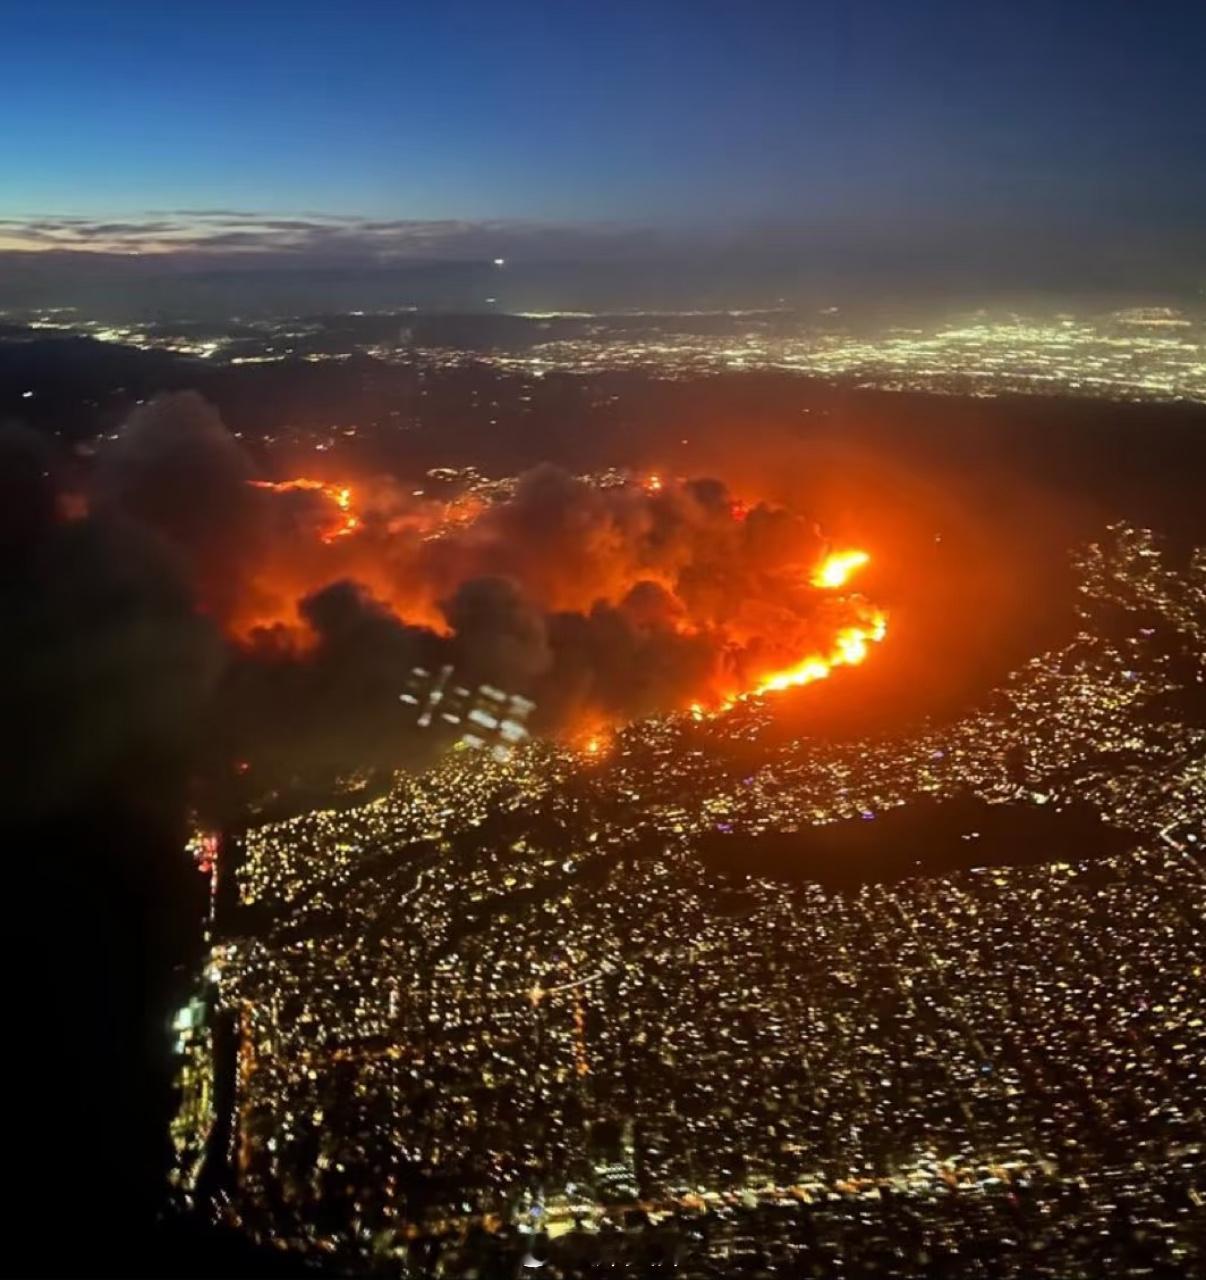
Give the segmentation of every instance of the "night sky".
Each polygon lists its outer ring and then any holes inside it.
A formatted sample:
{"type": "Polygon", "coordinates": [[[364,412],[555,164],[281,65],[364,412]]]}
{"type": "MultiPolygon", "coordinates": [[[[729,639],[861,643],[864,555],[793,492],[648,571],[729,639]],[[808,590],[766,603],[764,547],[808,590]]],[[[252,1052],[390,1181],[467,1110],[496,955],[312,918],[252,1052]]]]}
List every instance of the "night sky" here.
{"type": "Polygon", "coordinates": [[[869,245],[925,244],[979,237],[999,247],[1065,233],[1176,254],[1201,243],[1206,215],[1206,5],[1199,0],[978,0],[795,0],[791,2],[590,3],[222,2],[201,4],[48,2],[6,6],[4,90],[7,128],[0,132],[0,248],[210,249],[237,253],[284,247],[302,255],[336,239],[391,253],[489,252],[489,238],[523,225],[528,253],[572,254],[595,245],[734,237],[772,245],[862,239],[869,245]]]}

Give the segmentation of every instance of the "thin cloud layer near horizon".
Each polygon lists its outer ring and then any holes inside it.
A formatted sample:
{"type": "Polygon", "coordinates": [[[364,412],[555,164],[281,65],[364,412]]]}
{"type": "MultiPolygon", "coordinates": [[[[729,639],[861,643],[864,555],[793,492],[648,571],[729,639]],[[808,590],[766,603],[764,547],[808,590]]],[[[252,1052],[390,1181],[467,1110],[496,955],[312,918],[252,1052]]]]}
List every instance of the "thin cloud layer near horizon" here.
{"type": "Polygon", "coordinates": [[[0,247],[9,250],[318,254],[350,244],[362,255],[473,256],[494,236],[549,257],[555,252],[657,246],[659,238],[775,235],[798,242],[846,229],[873,244],[982,229],[994,241],[1077,225],[1102,243],[1168,237],[1174,253],[1202,235],[1206,216],[1206,104],[1200,73],[1206,53],[1206,8],[1189,0],[1144,7],[1115,0],[957,4],[947,0],[718,4],[705,1],[593,7],[544,4],[409,6],[361,0],[336,8],[318,3],[212,4],[201,13],[147,3],[107,6],[60,0],[11,13],[6,20],[6,97],[14,128],[1,139],[0,247]]]}

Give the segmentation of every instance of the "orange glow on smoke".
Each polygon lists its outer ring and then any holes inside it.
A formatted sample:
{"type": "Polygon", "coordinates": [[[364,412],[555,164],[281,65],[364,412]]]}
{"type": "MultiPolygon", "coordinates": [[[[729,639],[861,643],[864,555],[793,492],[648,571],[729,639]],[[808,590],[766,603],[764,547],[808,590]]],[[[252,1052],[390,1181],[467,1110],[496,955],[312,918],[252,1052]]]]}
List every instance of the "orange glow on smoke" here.
{"type": "MultiPolygon", "coordinates": [[[[269,495],[313,495],[313,501],[300,510],[296,518],[287,516],[273,527],[275,534],[249,556],[234,608],[223,618],[228,634],[245,643],[271,637],[271,644],[280,651],[301,654],[311,648],[315,636],[299,616],[298,602],[336,581],[352,579],[406,620],[439,629],[443,621],[432,603],[406,592],[381,555],[380,545],[374,545],[364,515],[365,493],[343,480],[331,481],[302,476],[275,481],[251,480],[248,485],[269,495]]],[[[404,536],[419,524],[417,514],[415,520],[388,530],[391,536],[404,536]]]]}
{"type": "MultiPolygon", "coordinates": [[[[859,597],[850,597],[850,606],[861,613],[860,621],[838,628],[827,651],[810,654],[789,666],[761,675],[751,688],[728,696],[720,704],[720,710],[727,710],[746,697],[776,693],[805,686],[827,678],[835,667],[857,666],[865,662],[871,651],[870,646],[882,642],[887,635],[887,616],[883,611],[870,607],[859,597]]],[[[828,591],[843,586],[856,571],[870,562],[871,556],[863,550],[853,549],[829,554],[815,568],[808,579],[812,585],[828,591]]],[[[688,707],[693,719],[702,719],[706,713],[700,703],[694,702],[688,707]]]]}
{"type": "Polygon", "coordinates": [[[605,722],[593,717],[583,722],[579,722],[575,729],[571,731],[565,740],[576,751],[589,759],[598,760],[610,753],[613,742],[613,728],[605,722]]]}
{"type": "Polygon", "coordinates": [[[89,513],[89,499],[86,493],[75,491],[65,491],[58,494],[56,504],[58,517],[67,522],[79,521],[86,518],[89,513]]]}
{"type": "Polygon", "coordinates": [[[353,533],[360,525],[359,517],[351,510],[353,494],[350,487],[308,478],[296,478],[278,482],[253,480],[249,482],[253,487],[275,492],[306,491],[320,492],[337,509],[338,515],[334,513],[332,522],[320,535],[324,543],[353,533]]]}
{"type": "MultiPolygon", "coordinates": [[[[269,494],[311,493],[315,498],[298,513],[284,503],[277,526],[286,531],[249,560],[236,604],[222,621],[239,640],[302,654],[317,640],[297,604],[335,581],[351,581],[404,622],[446,636],[452,631],[443,606],[462,580],[489,574],[514,578],[536,611],[589,613],[597,607],[636,609],[631,634],[676,635],[697,653],[712,653],[711,666],[700,665],[697,686],[674,689],[674,700],[697,720],[709,717],[744,699],[799,688],[827,678],[835,668],[861,666],[887,634],[887,616],[849,585],[871,561],[871,554],[857,547],[824,548],[814,527],[761,502],[732,497],[710,506],[683,479],[650,472],[603,496],[585,487],[579,499],[590,534],[578,539],[577,508],[571,507],[561,535],[541,543],[513,521],[509,497],[467,491],[443,500],[400,491],[378,476],[348,482],[307,477],[249,482],[269,494]],[[709,573],[694,574],[697,552],[709,573]],[[663,522],[676,533],[663,538],[663,522]]],[[[612,719],[601,706],[585,697],[573,730],[562,739],[586,757],[603,758],[611,746],[612,719]]]]}

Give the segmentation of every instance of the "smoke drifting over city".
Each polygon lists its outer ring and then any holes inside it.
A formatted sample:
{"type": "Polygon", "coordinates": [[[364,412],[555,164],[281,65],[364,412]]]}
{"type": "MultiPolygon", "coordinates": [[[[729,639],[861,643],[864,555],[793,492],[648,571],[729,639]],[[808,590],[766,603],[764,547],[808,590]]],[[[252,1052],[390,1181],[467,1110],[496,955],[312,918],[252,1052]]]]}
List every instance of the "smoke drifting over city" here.
{"type": "Polygon", "coordinates": [[[24,614],[49,637],[38,660],[50,698],[80,679],[74,645],[98,652],[95,631],[106,628],[122,673],[64,701],[85,719],[89,700],[145,701],[149,715],[197,717],[208,746],[253,767],[263,760],[282,770],[418,761],[435,743],[408,723],[398,697],[414,667],[452,666],[461,681],[491,684],[534,699],[533,730],[571,737],[642,714],[717,705],[752,690],[810,682],[834,664],[862,661],[867,641],[882,638],[884,617],[838,579],[821,583],[814,576],[829,549],[814,523],[782,507],[738,501],[719,480],[620,475],[580,478],[552,465],[538,466],[488,493],[414,490],[389,477],[268,478],[200,395],[184,393],[159,398],[135,410],[83,481],[55,492],[50,467],[24,451],[44,488],[38,514],[9,509],[10,538],[25,542],[24,614]],[[175,660],[136,663],[134,653],[152,631],[176,630],[175,660]],[[80,600],[94,599],[97,615],[79,614],[80,600]],[[74,606],[65,613],[53,603],[63,591],[74,606]]]}

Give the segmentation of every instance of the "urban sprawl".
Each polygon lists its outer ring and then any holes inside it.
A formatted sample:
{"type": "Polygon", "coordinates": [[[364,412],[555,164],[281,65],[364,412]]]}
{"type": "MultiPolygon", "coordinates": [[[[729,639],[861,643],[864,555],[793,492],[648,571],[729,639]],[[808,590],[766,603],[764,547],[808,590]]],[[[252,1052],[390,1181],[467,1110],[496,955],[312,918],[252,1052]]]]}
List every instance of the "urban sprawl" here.
{"type": "Polygon", "coordinates": [[[502,760],[464,747],[370,803],[324,809],[239,832],[197,833],[193,850],[215,881],[210,953],[194,999],[177,1018],[180,1106],[173,1132],[179,1197],[266,1244],[337,1265],[411,1275],[611,1274],[1009,1277],[1192,1276],[1206,1266],[1206,871],[1202,866],[1206,739],[1199,707],[1206,673],[1206,550],[1175,566],[1147,532],[1117,525],[1079,556],[1079,635],[1065,647],[1036,657],[964,719],[900,737],[835,742],[771,737],[775,698],[747,698],[722,714],[676,714],[628,725],[592,754],[534,741],[502,760]],[[986,813],[1090,806],[1126,849],[1088,860],[1075,841],[978,867],[972,830],[966,869],[877,879],[849,889],[715,870],[703,849],[847,821],[875,824],[902,807],[972,796],[986,813]]]}

